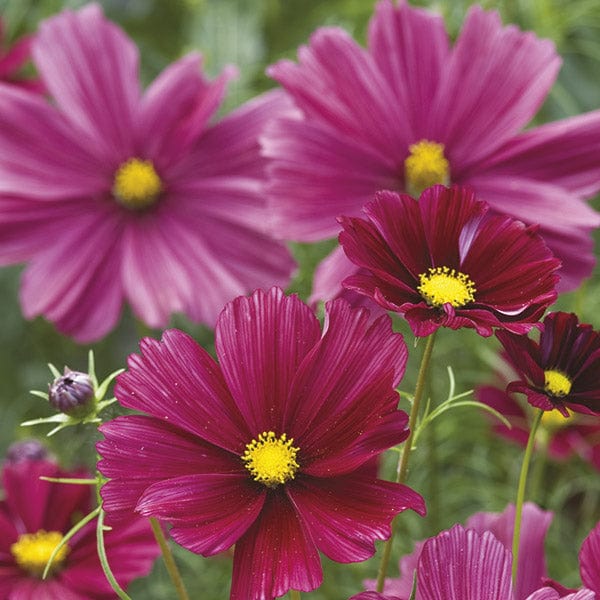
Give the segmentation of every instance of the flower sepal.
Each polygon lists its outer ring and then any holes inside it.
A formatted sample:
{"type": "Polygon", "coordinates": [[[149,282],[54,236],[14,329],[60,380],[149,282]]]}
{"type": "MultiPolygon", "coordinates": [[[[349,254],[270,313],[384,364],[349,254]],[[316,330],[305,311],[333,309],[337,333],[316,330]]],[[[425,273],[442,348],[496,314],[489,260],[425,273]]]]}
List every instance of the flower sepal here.
{"type": "Polygon", "coordinates": [[[53,383],[49,385],[49,391],[32,390],[30,393],[47,401],[60,412],[51,416],[22,422],[20,426],[31,426],[43,424],[58,424],[47,433],[48,438],[66,427],[82,424],[97,424],[101,423],[100,413],[107,407],[116,402],[116,398],[104,398],[111,383],[125,369],[118,369],[107,376],[103,381],[99,383],[95,371],[94,352],[90,350],[88,357],[88,369],[86,373],[72,371],[66,367],[62,375],[53,364],[47,365],[55,378],[53,383]]]}

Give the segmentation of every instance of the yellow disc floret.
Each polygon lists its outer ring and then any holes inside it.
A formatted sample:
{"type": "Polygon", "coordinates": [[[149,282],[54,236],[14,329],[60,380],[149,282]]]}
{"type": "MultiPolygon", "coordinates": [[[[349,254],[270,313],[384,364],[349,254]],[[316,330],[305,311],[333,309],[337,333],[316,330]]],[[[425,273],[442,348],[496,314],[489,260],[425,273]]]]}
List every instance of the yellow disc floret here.
{"type": "Polygon", "coordinates": [[[295,459],[299,448],[292,446],[293,438],[288,439],[285,433],[278,437],[272,430],[259,434],[258,439],[254,439],[248,444],[242,458],[246,467],[255,480],[269,487],[273,487],[293,479],[299,466],[295,459]]]}
{"type": "Polygon", "coordinates": [[[557,370],[550,369],[544,372],[545,380],[545,390],[551,395],[557,397],[563,397],[569,394],[571,389],[572,383],[567,375],[557,370]]]}
{"type": "Polygon", "coordinates": [[[422,192],[425,189],[436,184],[448,185],[450,181],[450,166],[448,161],[444,155],[444,145],[439,143],[426,140],[422,140],[417,143],[410,145],[409,150],[410,154],[405,160],[404,164],[405,172],[405,186],[408,193],[417,198],[422,192]]]}
{"type": "Polygon", "coordinates": [[[574,413],[566,409],[570,416],[565,417],[559,410],[555,409],[553,410],[546,410],[542,413],[541,422],[542,426],[547,430],[552,431],[559,429],[573,422],[574,418],[574,413]]]}
{"type": "Polygon", "coordinates": [[[162,182],[151,161],[132,158],[120,165],[114,176],[113,193],[118,202],[127,208],[136,210],[143,209],[151,205],[156,201],[162,190],[162,182]]]}
{"type": "MultiPolygon", "coordinates": [[[[61,541],[63,536],[60,532],[40,530],[35,533],[28,533],[20,535],[17,541],[11,545],[10,550],[18,566],[34,576],[41,577],[42,574],[50,557],[61,541]]],[[[67,544],[64,544],[58,551],[52,562],[51,571],[55,571],[60,568],[70,550],[67,544]]]]}
{"type": "Polygon", "coordinates": [[[466,274],[444,266],[444,267],[429,268],[427,273],[423,273],[419,275],[420,284],[417,289],[421,295],[429,305],[436,307],[441,307],[445,304],[449,303],[456,308],[461,307],[475,300],[474,295],[476,291],[474,283],[466,274]]]}

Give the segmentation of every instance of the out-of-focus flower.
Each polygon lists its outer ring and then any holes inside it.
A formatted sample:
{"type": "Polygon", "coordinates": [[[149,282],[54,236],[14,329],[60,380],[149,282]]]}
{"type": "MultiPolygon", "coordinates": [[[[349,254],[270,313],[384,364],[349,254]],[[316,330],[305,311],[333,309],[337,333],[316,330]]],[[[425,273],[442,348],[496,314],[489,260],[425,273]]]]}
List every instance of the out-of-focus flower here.
{"type": "MultiPolygon", "coordinates": [[[[356,216],[377,190],[389,189],[418,196],[424,188],[437,183],[469,184],[496,212],[508,214],[528,224],[541,224],[540,233],[562,263],[560,289],[573,289],[590,274],[595,261],[590,231],[600,225],[600,217],[585,201],[600,191],[600,162],[594,159],[600,152],[600,110],[523,131],[550,90],[561,64],[552,42],[510,26],[503,27],[498,13],[471,6],[456,44],[452,48],[441,16],[401,1],[397,7],[389,0],[379,1],[369,27],[367,50],[360,47],[344,30],[332,27],[318,29],[298,53],[298,64],[286,59],[270,67],[268,73],[291,94],[303,117],[273,120],[262,139],[265,154],[271,158],[269,195],[275,230],[283,238],[310,241],[332,237],[339,231],[335,219],[340,215],[356,216]]],[[[345,259],[338,248],[318,269],[314,297],[330,297],[332,287],[340,291],[345,259]]]]}
{"type": "Polygon", "coordinates": [[[117,323],[124,300],[129,302],[135,315],[151,327],[165,327],[171,314],[180,311],[193,320],[212,325],[225,302],[259,286],[288,283],[294,263],[286,247],[266,233],[265,159],[260,156],[258,138],[267,119],[290,110],[290,103],[281,92],[271,92],[248,103],[216,123],[211,123],[234,71],[229,67],[212,83],[201,74],[199,55],[191,53],[171,65],[142,93],[138,78],[138,50],[119,28],[105,19],[98,5],[89,5],[76,12],[66,11],[43,22],[32,47],[33,59],[54,101],[50,103],[43,98],[6,85],[0,89],[0,264],[28,261],[21,286],[21,305],[26,318],[43,315],[65,333],[84,343],[102,337],[117,323]]]}
{"type": "MultiPolygon", "coordinates": [[[[41,480],[40,477],[89,477],[88,473],[62,471],[55,463],[45,460],[26,460],[16,463],[6,463],[2,472],[5,497],[0,503],[0,597],[9,600],[111,600],[116,596],[105,577],[96,551],[96,520],[89,522],[57,552],[47,579],[40,578],[48,560],[63,537],[79,519],[91,511],[92,494],[89,486],[57,483],[41,480]]],[[[111,530],[105,533],[105,546],[109,563],[119,584],[124,588],[134,579],[148,574],[159,551],[148,522],[144,519],[134,518],[129,523],[113,524],[111,530]]]]}
{"type": "Polygon", "coordinates": [[[409,507],[423,515],[425,508],[421,497],[408,487],[374,478],[371,460],[390,447],[407,438],[407,414],[397,409],[398,393],[394,390],[404,373],[408,351],[401,335],[393,333],[388,315],[372,320],[365,309],[351,309],[343,299],[327,304],[323,335],[314,313],[295,296],[286,297],[278,287],[267,292],[257,291],[249,298],[239,297],[225,307],[215,327],[218,364],[192,338],[177,330],[166,331],[161,342],[146,338],[141,343],[141,356],[131,355],[128,370],[117,378],[116,395],[122,405],[149,414],[120,417],[101,426],[105,439],[97,444],[100,471],[110,479],[101,489],[106,511],[116,517],[128,517],[132,511],[173,523],[170,537],[193,552],[211,556],[235,544],[231,598],[237,600],[271,600],[291,589],[311,591],[323,580],[318,550],[333,560],[343,563],[364,560],[374,554],[374,539],[388,539],[393,516],[409,507]]]}
{"type": "Polygon", "coordinates": [[[555,287],[558,277],[555,272],[559,265],[535,230],[509,217],[490,214],[488,204],[477,200],[470,188],[435,186],[424,191],[418,201],[410,196],[387,191],[378,192],[374,200],[364,207],[366,218],[340,217],[343,230],[338,238],[351,261],[361,268],[361,272],[344,279],[344,285],[354,291],[367,295],[384,308],[403,314],[417,337],[429,335],[442,326],[451,328],[472,327],[481,335],[489,336],[497,326],[519,334],[526,333],[541,317],[545,308],[556,299],[555,287]]]}
{"type": "Polygon", "coordinates": [[[17,41],[11,46],[7,48],[5,37],[5,23],[0,16],[0,82],[20,87],[26,90],[39,93],[44,91],[45,87],[39,79],[35,77],[27,76],[23,73],[23,67],[30,60],[31,50],[32,36],[27,36],[23,37],[17,41]]]}
{"type": "Polygon", "coordinates": [[[50,458],[50,454],[47,448],[38,439],[28,439],[24,440],[18,441],[10,445],[6,452],[5,464],[15,464],[24,461],[46,460],[50,458]]]}
{"type": "Polygon", "coordinates": [[[503,346],[507,360],[521,378],[508,384],[507,392],[523,393],[531,405],[546,411],[558,410],[565,417],[569,417],[572,411],[588,414],[600,413],[600,333],[594,331],[591,325],[579,323],[577,316],[573,313],[555,312],[547,315],[543,322],[544,326],[537,342],[525,336],[514,335],[506,331],[498,331],[496,334],[503,346]]]}

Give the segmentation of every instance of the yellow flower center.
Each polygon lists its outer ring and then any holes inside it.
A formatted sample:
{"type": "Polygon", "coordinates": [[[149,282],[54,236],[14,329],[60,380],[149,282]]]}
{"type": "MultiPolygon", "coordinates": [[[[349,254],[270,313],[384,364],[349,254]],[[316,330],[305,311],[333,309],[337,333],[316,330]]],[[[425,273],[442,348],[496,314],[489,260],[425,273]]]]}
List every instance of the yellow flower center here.
{"type": "Polygon", "coordinates": [[[568,377],[562,372],[555,370],[547,370],[544,372],[545,378],[545,390],[554,397],[564,397],[570,393],[572,383],[568,377]]]}
{"type": "Polygon", "coordinates": [[[419,275],[420,284],[417,289],[421,295],[429,305],[436,307],[440,307],[448,303],[457,308],[474,301],[475,285],[468,275],[445,266],[441,267],[429,268],[427,273],[423,273],[419,275]]]}
{"type": "MultiPolygon", "coordinates": [[[[60,532],[54,531],[47,532],[43,529],[33,533],[28,533],[20,535],[17,541],[11,545],[10,550],[18,566],[33,575],[40,578],[51,555],[62,540],[63,536],[60,532]]],[[[52,564],[51,571],[55,571],[60,568],[70,550],[66,543],[59,550],[53,560],[52,564]]]]}
{"type": "Polygon", "coordinates": [[[274,487],[294,478],[296,472],[299,466],[295,459],[299,448],[292,446],[293,438],[288,440],[285,433],[277,438],[273,431],[260,433],[258,439],[254,439],[246,446],[246,450],[242,457],[246,467],[255,480],[269,487],[274,487]]]}
{"type": "Polygon", "coordinates": [[[409,155],[404,162],[405,174],[405,186],[408,193],[414,197],[418,197],[427,188],[436,184],[448,185],[450,181],[450,166],[448,161],[444,155],[444,145],[439,143],[426,140],[422,140],[409,146],[409,155]]]}
{"type": "Polygon", "coordinates": [[[162,183],[151,161],[132,158],[120,165],[114,176],[113,193],[118,202],[127,208],[135,210],[143,209],[155,203],[162,190],[162,183]]]}
{"type": "Polygon", "coordinates": [[[570,416],[564,417],[558,410],[554,409],[555,410],[544,411],[541,418],[541,423],[544,428],[548,430],[553,431],[564,427],[573,421],[574,417],[574,412],[567,410],[570,416]]]}

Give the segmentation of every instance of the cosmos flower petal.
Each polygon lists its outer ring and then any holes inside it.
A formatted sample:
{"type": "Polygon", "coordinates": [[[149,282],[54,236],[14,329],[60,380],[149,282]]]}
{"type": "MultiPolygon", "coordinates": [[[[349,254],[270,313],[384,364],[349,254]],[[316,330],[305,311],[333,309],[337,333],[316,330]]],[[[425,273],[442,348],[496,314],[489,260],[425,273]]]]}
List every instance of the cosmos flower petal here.
{"type": "Polygon", "coordinates": [[[268,170],[269,180],[267,188],[271,214],[271,229],[283,238],[304,241],[312,241],[335,236],[339,230],[336,219],[340,214],[349,215],[358,214],[361,206],[371,199],[374,190],[399,187],[400,176],[394,164],[389,164],[366,145],[337,131],[308,121],[290,118],[278,118],[268,124],[261,139],[262,148],[266,157],[273,159],[268,170]]]}
{"type": "Polygon", "coordinates": [[[554,82],[561,62],[551,41],[538,39],[531,33],[524,33],[513,26],[503,27],[498,12],[485,12],[480,6],[473,6],[469,10],[447,66],[442,75],[433,106],[435,138],[445,143],[447,152],[453,162],[466,168],[489,155],[529,122],[542,103],[554,82]]]}
{"type": "Polygon", "coordinates": [[[229,474],[213,473],[215,474],[198,474],[176,477],[156,482],[145,491],[138,502],[137,509],[141,514],[171,521],[174,525],[169,534],[173,539],[191,551],[208,556],[224,551],[236,542],[259,517],[265,501],[266,493],[247,477],[247,473],[229,474]]]}
{"type": "Polygon", "coordinates": [[[574,593],[563,595],[553,588],[545,587],[532,593],[526,600],[595,600],[596,596],[592,590],[582,589],[574,593]]]}
{"type": "Polygon", "coordinates": [[[195,53],[190,53],[169,66],[156,78],[143,95],[139,128],[141,132],[151,131],[152,135],[146,147],[147,155],[157,164],[158,168],[168,169],[174,159],[187,152],[196,141],[223,100],[227,83],[235,74],[235,69],[229,68],[213,81],[209,81],[203,77],[201,70],[201,57],[195,53]],[[169,157],[169,164],[163,164],[165,157],[169,157]]]}
{"type": "Polygon", "coordinates": [[[587,536],[582,545],[579,555],[581,578],[585,586],[600,595],[600,571],[598,567],[600,564],[600,522],[587,536]]]}
{"type": "Polygon", "coordinates": [[[226,305],[217,326],[215,334],[215,345],[225,380],[254,437],[264,431],[274,430],[278,435],[285,432],[283,412],[292,382],[299,365],[320,337],[320,328],[317,319],[307,306],[294,296],[285,296],[280,288],[273,288],[267,292],[258,290],[249,298],[241,297],[226,305]]]}
{"type": "Polygon", "coordinates": [[[372,591],[364,592],[353,596],[348,600],[403,600],[399,597],[394,595],[385,594],[372,591]]]}
{"type": "Polygon", "coordinates": [[[374,15],[369,26],[368,43],[369,49],[380,71],[387,82],[393,87],[397,104],[401,107],[410,128],[412,140],[417,138],[416,129],[420,126],[426,129],[431,120],[431,104],[444,69],[444,65],[450,54],[448,35],[445,30],[443,18],[439,14],[411,6],[406,2],[401,2],[396,10],[391,0],[383,0],[376,5],[374,15]]]}
{"type": "Polygon", "coordinates": [[[260,516],[253,525],[237,543],[234,558],[230,600],[257,600],[270,599],[281,596],[291,589],[308,592],[318,587],[322,581],[322,572],[317,548],[305,525],[296,513],[288,499],[281,492],[268,496],[260,516]]]}
{"type": "Polygon", "coordinates": [[[512,600],[511,581],[511,553],[489,532],[480,534],[471,529],[465,529],[460,525],[456,525],[450,529],[427,541],[424,545],[420,556],[417,574],[417,587],[421,600],[435,600],[455,598],[468,598],[472,600],[512,600]]]}
{"type": "Polygon", "coordinates": [[[120,417],[102,425],[100,429],[105,439],[97,442],[97,449],[103,457],[98,463],[98,468],[102,474],[110,479],[101,489],[105,507],[112,515],[127,518],[135,508],[138,500],[145,489],[159,480],[197,473],[219,473],[242,472],[243,468],[239,457],[219,452],[217,448],[169,424],[154,418],[140,415],[120,417]]]}
{"type": "MultiPolygon", "coordinates": [[[[519,552],[518,579],[514,590],[516,598],[524,598],[541,586],[543,578],[547,575],[544,547],[545,537],[553,517],[553,513],[542,510],[530,502],[526,502],[523,507],[519,552]]],[[[467,520],[466,527],[474,530],[481,534],[487,531],[491,532],[504,546],[509,551],[512,547],[512,541],[514,526],[515,509],[512,503],[501,513],[476,513],[467,520]]]]}
{"type": "Polygon", "coordinates": [[[166,330],[160,342],[146,337],[140,343],[141,355],[131,355],[128,362],[129,370],[118,376],[114,393],[122,405],[132,409],[142,411],[179,427],[215,445],[235,452],[247,442],[251,437],[227,389],[220,370],[210,355],[188,335],[178,330],[166,330]]]}
{"type": "Polygon", "coordinates": [[[118,263],[120,223],[108,207],[101,211],[91,211],[82,215],[75,207],[72,212],[74,222],[77,218],[77,225],[47,246],[44,252],[36,254],[24,273],[20,296],[24,314],[28,319],[43,314],[63,332],[74,337],[79,342],[88,342],[102,337],[115,325],[120,315],[123,299],[123,291],[115,279],[118,263]],[[102,303],[96,300],[101,297],[102,303]]]}
{"type": "Polygon", "coordinates": [[[138,79],[138,49],[121,29],[104,18],[100,7],[93,3],[76,12],[65,11],[59,15],[46,20],[41,24],[32,51],[34,60],[51,94],[74,128],[92,139],[100,156],[108,158],[119,154],[124,160],[133,154],[134,146],[133,128],[135,110],[140,98],[140,89],[138,79]]]}
{"type": "Polygon", "coordinates": [[[10,596],[11,600],[34,600],[58,598],[66,600],[82,600],[82,596],[77,592],[67,587],[62,581],[54,579],[49,581],[44,581],[39,579],[27,578],[22,578],[14,584],[10,591],[10,596]]]}
{"type": "Polygon", "coordinates": [[[421,496],[406,486],[385,481],[368,479],[355,475],[330,479],[308,478],[289,488],[288,494],[302,518],[307,524],[320,551],[333,560],[345,563],[365,560],[375,553],[374,539],[387,540],[391,533],[390,522],[396,514],[410,508],[422,515],[425,515],[425,505],[421,496]]]}
{"type": "Polygon", "coordinates": [[[268,68],[267,73],[285,87],[300,108],[307,114],[322,122],[335,123],[335,128],[340,133],[355,137],[384,156],[396,156],[399,147],[406,147],[410,134],[406,127],[403,113],[394,93],[375,64],[370,54],[365,51],[343,30],[331,27],[318,29],[311,37],[310,45],[300,48],[298,54],[300,63],[296,65],[290,61],[284,60],[268,68]]]}

